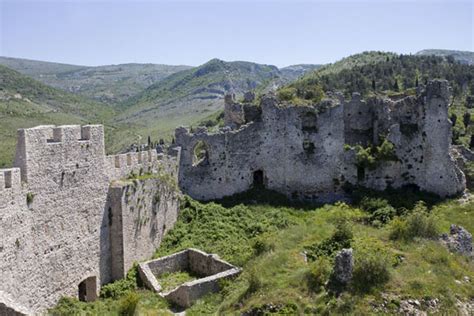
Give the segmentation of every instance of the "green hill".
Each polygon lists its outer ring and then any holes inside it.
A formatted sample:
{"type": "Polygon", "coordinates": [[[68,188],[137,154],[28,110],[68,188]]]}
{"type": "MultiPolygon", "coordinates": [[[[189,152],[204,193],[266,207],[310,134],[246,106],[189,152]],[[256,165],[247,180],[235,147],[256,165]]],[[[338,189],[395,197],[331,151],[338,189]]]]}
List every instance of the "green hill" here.
{"type": "Polygon", "coordinates": [[[4,65],[21,73],[29,76],[41,82],[62,90],[73,93],[95,100],[112,104],[126,99],[140,92],[149,86],[176,72],[191,68],[188,66],[178,66],[155,64],[138,64],[134,63],[128,64],[110,65],[93,67],[72,65],[6,57],[0,57],[0,65],[4,65]]]}
{"type": "Polygon", "coordinates": [[[0,167],[6,166],[12,163],[16,141],[16,133],[17,129],[30,127],[45,124],[70,124],[105,123],[110,120],[114,113],[110,106],[99,103],[71,94],[62,91],[43,84],[6,67],[0,65],[0,167]]]}
{"type": "Polygon", "coordinates": [[[313,66],[302,66],[296,69],[283,71],[274,66],[240,61],[230,62],[214,59],[198,67],[176,73],[152,85],[139,94],[123,102],[119,108],[121,112],[114,122],[121,124],[126,124],[128,128],[118,132],[117,149],[126,145],[124,140],[145,138],[149,135],[158,135],[162,137],[170,137],[177,126],[196,124],[219,110],[223,109],[223,98],[226,92],[233,91],[238,99],[248,90],[263,90],[267,88],[275,88],[301,75],[313,66]]]}
{"type": "Polygon", "coordinates": [[[432,55],[447,58],[452,58],[457,61],[464,64],[474,65],[474,52],[466,51],[449,50],[439,49],[427,49],[416,53],[416,55],[432,55]]]}

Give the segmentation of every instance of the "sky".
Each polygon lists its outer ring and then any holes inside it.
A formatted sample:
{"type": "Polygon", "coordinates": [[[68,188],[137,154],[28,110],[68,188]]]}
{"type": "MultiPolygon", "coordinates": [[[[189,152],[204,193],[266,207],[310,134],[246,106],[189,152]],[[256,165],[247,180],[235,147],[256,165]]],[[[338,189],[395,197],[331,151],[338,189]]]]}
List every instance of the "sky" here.
{"type": "Polygon", "coordinates": [[[135,62],[140,63],[179,64],[197,66],[213,58],[219,58],[228,61],[243,60],[276,65],[281,67],[293,64],[308,63],[318,64],[333,62],[352,54],[370,50],[392,51],[399,53],[415,53],[421,49],[438,48],[474,51],[474,0],[459,1],[453,0],[400,0],[330,1],[260,0],[226,1],[222,0],[192,1],[149,1],[76,0],[50,1],[0,0],[0,56],[5,56],[92,66],[135,62]]]}

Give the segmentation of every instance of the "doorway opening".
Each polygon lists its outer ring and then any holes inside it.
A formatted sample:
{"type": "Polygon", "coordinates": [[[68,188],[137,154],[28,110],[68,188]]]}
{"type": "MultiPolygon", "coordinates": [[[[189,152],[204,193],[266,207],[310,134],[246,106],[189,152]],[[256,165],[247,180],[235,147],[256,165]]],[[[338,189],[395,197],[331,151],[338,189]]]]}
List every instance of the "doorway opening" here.
{"type": "Polygon", "coordinates": [[[253,186],[256,187],[264,187],[264,174],[263,170],[257,170],[253,172],[253,186]]]}
{"type": "Polygon", "coordinates": [[[97,280],[95,276],[93,276],[84,280],[79,284],[78,288],[78,292],[79,300],[84,302],[88,302],[95,301],[97,298],[97,280]]]}

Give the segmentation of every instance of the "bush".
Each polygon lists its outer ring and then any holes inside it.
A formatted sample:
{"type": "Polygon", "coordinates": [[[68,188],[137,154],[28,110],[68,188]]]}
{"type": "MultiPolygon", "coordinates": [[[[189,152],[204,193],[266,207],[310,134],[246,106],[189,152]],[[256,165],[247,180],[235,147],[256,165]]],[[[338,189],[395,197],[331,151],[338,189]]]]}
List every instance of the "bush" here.
{"type": "Polygon", "coordinates": [[[295,88],[291,88],[290,87],[286,88],[283,88],[279,90],[278,91],[278,98],[283,101],[289,101],[293,100],[296,96],[297,91],[295,88]]]}
{"type": "Polygon", "coordinates": [[[309,270],[307,278],[309,287],[312,291],[317,292],[324,286],[326,282],[329,278],[331,273],[332,268],[330,263],[328,259],[324,257],[321,257],[309,264],[309,270]]]}
{"type": "Polygon", "coordinates": [[[247,277],[248,286],[244,294],[244,297],[248,297],[262,288],[263,286],[262,282],[258,274],[258,271],[254,268],[249,271],[249,273],[247,277]]]}
{"type": "Polygon", "coordinates": [[[359,250],[355,252],[355,261],[353,273],[352,285],[355,290],[359,292],[370,292],[373,288],[378,287],[386,283],[390,278],[389,265],[390,267],[389,261],[386,255],[382,254],[378,251],[370,250],[359,250]]]}
{"type": "Polygon", "coordinates": [[[262,236],[258,236],[255,240],[253,244],[254,254],[257,256],[267,252],[273,251],[275,249],[275,245],[273,241],[268,238],[268,237],[264,235],[262,236]]]}
{"type": "Polygon", "coordinates": [[[337,223],[335,232],[330,238],[326,239],[321,242],[311,246],[307,248],[307,257],[311,260],[315,260],[321,257],[326,256],[326,257],[334,255],[338,251],[345,248],[350,248],[353,237],[353,234],[347,221],[343,221],[338,223],[337,223]]]}
{"type": "Polygon", "coordinates": [[[395,240],[402,240],[409,241],[415,238],[433,238],[439,236],[439,230],[436,217],[432,214],[429,214],[424,202],[419,202],[414,209],[405,219],[399,218],[393,222],[390,231],[390,239],[395,240]]]}
{"type": "Polygon", "coordinates": [[[396,209],[390,205],[388,201],[385,199],[380,198],[376,198],[364,197],[360,203],[360,207],[364,210],[371,214],[368,219],[369,223],[375,226],[383,225],[389,222],[394,217],[397,215],[396,209]]]}
{"type": "Polygon", "coordinates": [[[139,295],[135,292],[128,292],[128,294],[120,300],[119,307],[120,305],[120,315],[129,316],[133,316],[135,312],[136,307],[139,301],[139,295]]]}
{"type": "Polygon", "coordinates": [[[125,278],[103,286],[100,291],[100,296],[103,298],[111,298],[116,299],[126,295],[135,290],[138,286],[138,264],[134,264],[134,265],[128,272],[125,278]]]}

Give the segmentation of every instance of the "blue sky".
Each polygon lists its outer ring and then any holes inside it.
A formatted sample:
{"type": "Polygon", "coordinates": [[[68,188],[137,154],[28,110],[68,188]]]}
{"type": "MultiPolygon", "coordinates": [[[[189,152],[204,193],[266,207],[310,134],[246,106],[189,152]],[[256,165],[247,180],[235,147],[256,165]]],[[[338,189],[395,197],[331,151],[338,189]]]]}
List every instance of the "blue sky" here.
{"type": "Polygon", "coordinates": [[[333,62],[348,55],[368,50],[394,51],[400,53],[413,53],[426,48],[442,48],[474,51],[473,29],[474,1],[411,0],[397,1],[282,1],[114,1],[110,0],[96,1],[84,0],[54,1],[0,0],[0,55],[84,65],[97,65],[133,62],[198,65],[214,57],[226,60],[245,60],[281,66],[300,63],[324,63],[333,62]]]}

